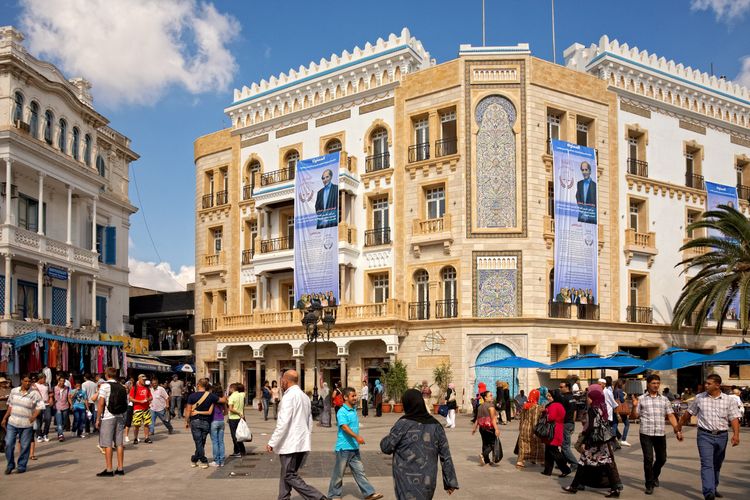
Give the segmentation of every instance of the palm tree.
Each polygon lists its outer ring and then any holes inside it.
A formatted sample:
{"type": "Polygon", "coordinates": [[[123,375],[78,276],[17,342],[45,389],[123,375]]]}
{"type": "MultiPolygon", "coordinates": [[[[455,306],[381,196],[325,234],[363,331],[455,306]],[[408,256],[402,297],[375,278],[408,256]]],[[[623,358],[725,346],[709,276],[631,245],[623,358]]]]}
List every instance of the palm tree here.
{"type": "Polygon", "coordinates": [[[694,330],[697,335],[712,312],[717,322],[717,332],[721,332],[725,318],[736,297],[739,296],[738,320],[742,335],[746,336],[750,323],[750,221],[732,206],[720,205],[716,209],[704,212],[701,219],[689,225],[687,231],[706,228],[709,235],[693,239],[682,246],[681,251],[692,249],[701,249],[705,252],[684,260],[677,265],[685,265],[684,274],[690,269],[698,269],[697,274],[688,280],[674,308],[673,314],[672,327],[678,330],[689,318],[694,317],[694,330]]]}

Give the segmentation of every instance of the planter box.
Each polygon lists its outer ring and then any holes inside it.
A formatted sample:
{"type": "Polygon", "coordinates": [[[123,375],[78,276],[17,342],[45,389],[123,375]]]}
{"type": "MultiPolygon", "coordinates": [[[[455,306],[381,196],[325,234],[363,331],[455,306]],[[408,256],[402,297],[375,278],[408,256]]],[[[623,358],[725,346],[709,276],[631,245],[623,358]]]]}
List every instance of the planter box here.
{"type": "Polygon", "coordinates": [[[395,403],[393,406],[393,412],[396,413],[403,413],[403,404],[401,403],[395,403]]]}
{"type": "Polygon", "coordinates": [[[389,403],[382,403],[382,412],[385,413],[391,413],[392,409],[392,405],[389,403]]]}

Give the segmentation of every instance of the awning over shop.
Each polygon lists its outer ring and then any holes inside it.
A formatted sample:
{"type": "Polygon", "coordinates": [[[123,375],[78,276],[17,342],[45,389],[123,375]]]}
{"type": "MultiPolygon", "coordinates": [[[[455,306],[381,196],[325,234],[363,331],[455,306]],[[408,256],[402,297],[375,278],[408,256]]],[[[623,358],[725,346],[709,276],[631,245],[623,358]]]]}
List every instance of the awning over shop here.
{"type": "Polygon", "coordinates": [[[137,355],[128,355],[127,358],[128,368],[132,368],[142,370],[153,372],[162,372],[166,373],[172,371],[172,367],[168,364],[164,363],[153,357],[137,355]]]}
{"type": "Polygon", "coordinates": [[[7,340],[13,343],[15,348],[19,349],[24,346],[30,344],[38,339],[53,340],[69,343],[87,345],[122,347],[123,343],[97,340],[90,340],[51,334],[43,332],[31,332],[7,340]]]}

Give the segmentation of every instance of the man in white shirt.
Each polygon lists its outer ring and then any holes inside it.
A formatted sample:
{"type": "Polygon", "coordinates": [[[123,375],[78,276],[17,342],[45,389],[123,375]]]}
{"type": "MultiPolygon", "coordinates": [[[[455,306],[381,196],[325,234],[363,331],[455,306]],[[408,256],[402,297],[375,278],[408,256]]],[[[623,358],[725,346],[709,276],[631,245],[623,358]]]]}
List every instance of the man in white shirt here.
{"type": "Polygon", "coordinates": [[[152,379],[150,387],[152,398],[150,405],[151,417],[150,434],[154,434],[155,430],[156,418],[159,418],[167,429],[169,434],[173,434],[174,430],[166,414],[169,403],[169,396],[164,388],[159,383],[158,379],[155,375],[152,379]]]}
{"type": "Polygon", "coordinates": [[[92,379],[90,374],[86,373],[84,376],[84,381],[81,387],[86,394],[87,400],[86,410],[92,415],[86,419],[85,428],[86,433],[89,435],[91,424],[96,422],[96,405],[94,404],[94,400],[98,392],[98,386],[92,379]]]}
{"type": "Polygon", "coordinates": [[[612,433],[616,436],[615,445],[615,449],[621,449],[619,438],[617,435],[617,421],[615,417],[615,409],[618,405],[614,397],[614,394],[612,382],[612,378],[608,376],[604,379],[599,379],[599,383],[604,387],[603,393],[605,398],[605,402],[607,406],[609,422],[612,428],[612,433]]]}
{"type": "Polygon", "coordinates": [[[171,394],[170,399],[170,418],[181,418],[182,408],[182,397],[184,390],[184,384],[175,373],[172,380],[169,384],[171,394]]]}
{"type": "Polygon", "coordinates": [[[295,370],[287,370],[281,378],[281,387],[284,393],[280,402],[276,427],[265,449],[270,453],[275,451],[279,455],[282,471],[279,488],[278,500],[289,500],[293,488],[306,500],[320,500],[326,498],[321,492],[309,485],[299,476],[298,471],[311,448],[311,438],[312,420],[310,399],[298,386],[299,375],[295,370]]]}

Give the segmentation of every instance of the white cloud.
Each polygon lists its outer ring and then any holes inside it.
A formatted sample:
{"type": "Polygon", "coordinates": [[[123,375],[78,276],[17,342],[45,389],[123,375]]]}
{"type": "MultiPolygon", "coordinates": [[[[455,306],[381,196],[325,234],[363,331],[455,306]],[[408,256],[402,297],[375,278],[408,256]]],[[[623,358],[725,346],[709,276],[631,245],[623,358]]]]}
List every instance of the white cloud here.
{"type": "Polygon", "coordinates": [[[750,88],[750,56],[746,56],[742,58],[742,67],[739,75],[735,78],[735,82],[748,88],[750,88]]]}
{"type": "Polygon", "coordinates": [[[691,10],[714,10],[717,21],[732,22],[743,18],[746,13],[750,10],[750,0],[692,0],[691,5],[691,10]]]}
{"type": "Polygon", "coordinates": [[[30,51],[34,54],[55,61],[69,77],[82,76],[93,83],[93,92],[97,99],[111,105],[123,104],[153,104],[172,85],[181,86],[193,94],[227,89],[238,66],[227,46],[240,33],[240,24],[232,15],[219,13],[212,3],[193,0],[27,0],[22,2],[21,27],[26,34],[30,51]]]}
{"type": "Polygon", "coordinates": [[[166,262],[159,263],[140,261],[133,258],[129,258],[129,282],[131,286],[138,286],[167,292],[174,291],[185,291],[186,285],[195,281],[195,266],[181,266],[178,273],[173,271],[170,264],[166,262]]]}

